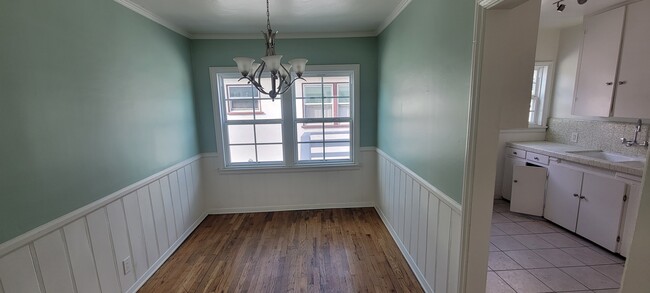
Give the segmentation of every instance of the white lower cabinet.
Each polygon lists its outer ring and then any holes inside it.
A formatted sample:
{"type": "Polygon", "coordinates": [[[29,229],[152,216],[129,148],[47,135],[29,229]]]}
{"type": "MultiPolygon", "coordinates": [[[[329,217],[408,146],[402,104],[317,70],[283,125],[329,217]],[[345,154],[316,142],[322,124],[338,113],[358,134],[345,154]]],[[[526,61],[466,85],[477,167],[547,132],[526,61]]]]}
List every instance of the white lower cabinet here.
{"type": "Polygon", "coordinates": [[[628,256],[636,224],[641,195],[641,178],[626,178],[627,186],[627,200],[624,209],[624,215],[622,225],[621,239],[619,253],[626,257],[628,256]]]}
{"type": "Polygon", "coordinates": [[[609,174],[599,174],[589,171],[584,171],[574,166],[565,166],[560,163],[551,163],[548,168],[549,172],[546,197],[544,217],[553,222],[569,230],[578,234],[611,251],[617,251],[621,229],[620,230],[626,191],[626,183],[613,177],[609,174]]]}
{"type": "Polygon", "coordinates": [[[584,173],[582,191],[580,197],[580,204],[577,221],[576,233],[594,242],[611,251],[616,251],[618,243],[620,240],[619,236],[620,226],[626,188],[625,183],[614,178],[588,173],[584,173]]]}
{"type": "Polygon", "coordinates": [[[513,169],[512,193],[511,198],[510,210],[514,212],[538,216],[542,216],[544,208],[544,192],[546,183],[547,169],[539,166],[527,166],[514,166],[513,169]]]}
{"type": "Polygon", "coordinates": [[[564,166],[554,162],[550,162],[548,169],[548,176],[547,189],[545,203],[544,217],[549,220],[571,231],[575,231],[579,205],[579,196],[581,189],[583,176],[583,172],[564,166]]]}
{"type": "Polygon", "coordinates": [[[502,183],[502,197],[506,198],[506,199],[510,200],[511,198],[513,183],[513,173],[514,167],[519,166],[526,166],[526,160],[522,158],[515,156],[519,153],[523,153],[525,156],[525,151],[521,151],[517,152],[516,151],[512,151],[516,155],[512,155],[507,152],[504,162],[504,171],[502,183]]]}

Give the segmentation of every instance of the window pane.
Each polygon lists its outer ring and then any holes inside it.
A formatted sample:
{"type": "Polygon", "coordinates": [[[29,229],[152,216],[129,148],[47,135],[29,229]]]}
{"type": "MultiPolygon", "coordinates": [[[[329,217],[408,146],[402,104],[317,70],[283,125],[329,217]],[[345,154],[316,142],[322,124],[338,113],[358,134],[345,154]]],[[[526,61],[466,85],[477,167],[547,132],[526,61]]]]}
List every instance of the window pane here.
{"type": "Polygon", "coordinates": [[[282,143],[282,129],[281,124],[258,124],[255,126],[256,130],[257,143],[282,143]]]}
{"type": "Polygon", "coordinates": [[[350,141],[350,123],[332,123],[330,124],[325,124],[325,141],[350,141]]]}
{"type": "Polygon", "coordinates": [[[323,141],[323,137],[324,123],[309,123],[311,124],[303,123],[297,123],[297,138],[298,142],[306,142],[323,141]]]}
{"type": "Polygon", "coordinates": [[[230,157],[232,163],[244,163],[248,162],[253,163],[256,161],[255,149],[255,145],[245,145],[241,146],[230,146],[230,157]]]}
{"type": "Polygon", "coordinates": [[[257,145],[258,158],[259,162],[279,162],[283,161],[283,149],[281,144],[275,144],[271,145],[257,145]]]}
{"type": "Polygon", "coordinates": [[[350,142],[341,142],[337,143],[325,143],[325,160],[348,160],[351,158],[350,153],[350,142]]]}
{"type": "MultiPolygon", "coordinates": [[[[323,118],[323,111],[322,98],[308,98],[306,99],[296,99],[296,118],[323,118]]],[[[332,105],[327,105],[330,107],[332,105]]]]}
{"type": "Polygon", "coordinates": [[[261,106],[260,112],[256,113],[255,120],[274,119],[282,119],[282,98],[277,98],[273,101],[270,99],[264,99],[260,100],[261,106]]]}
{"type": "Polygon", "coordinates": [[[244,144],[255,143],[254,137],[253,125],[228,125],[229,144],[244,144]]]}
{"type": "Polygon", "coordinates": [[[323,160],[323,145],[322,141],[317,143],[298,143],[298,157],[299,161],[304,161],[323,160]]]}

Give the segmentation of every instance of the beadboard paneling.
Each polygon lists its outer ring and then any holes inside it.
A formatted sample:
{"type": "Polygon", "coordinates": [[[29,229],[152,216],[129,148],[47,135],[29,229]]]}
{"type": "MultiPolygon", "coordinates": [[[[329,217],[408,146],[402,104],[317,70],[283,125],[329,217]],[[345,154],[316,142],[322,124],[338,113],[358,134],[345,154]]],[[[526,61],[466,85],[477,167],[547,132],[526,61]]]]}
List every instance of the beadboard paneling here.
{"type": "Polygon", "coordinates": [[[60,230],[57,230],[33,242],[40,269],[42,279],[44,286],[46,292],[74,292],[74,286],[70,269],[70,265],[68,261],[66,247],[60,230]]]}
{"type": "Polygon", "coordinates": [[[49,292],[99,292],[103,293],[134,292],[151,276],[201,221],[206,214],[202,211],[200,188],[200,168],[195,157],[123,189],[118,192],[89,205],[0,245],[0,293],[49,292]],[[183,175],[183,194],[177,182],[174,187],[169,179],[178,176],[177,171],[183,175]],[[181,201],[189,213],[183,217],[181,201]],[[131,266],[124,266],[123,260],[130,260],[131,266]]]}
{"type": "Polygon", "coordinates": [[[378,150],[377,172],[379,191],[376,207],[384,222],[421,283],[427,292],[445,292],[454,293],[458,291],[460,252],[460,237],[461,231],[460,218],[460,205],[382,151],[378,150]]]}
{"type": "Polygon", "coordinates": [[[15,293],[32,292],[37,293],[42,292],[39,284],[39,280],[37,276],[29,245],[26,245],[0,258],[0,281],[5,292],[6,293],[15,293]]]}
{"type": "Polygon", "coordinates": [[[353,167],[334,167],[295,169],[228,171],[220,170],[217,154],[212,154],[204,158],[202,162],[205,181],[203,185],[205,205],[210,213],[216,214],[229,213],[308,209],[321,208],[373,207],[377,192],[376,153],[374,149],[360,151],[359,166],[353,167]]]}

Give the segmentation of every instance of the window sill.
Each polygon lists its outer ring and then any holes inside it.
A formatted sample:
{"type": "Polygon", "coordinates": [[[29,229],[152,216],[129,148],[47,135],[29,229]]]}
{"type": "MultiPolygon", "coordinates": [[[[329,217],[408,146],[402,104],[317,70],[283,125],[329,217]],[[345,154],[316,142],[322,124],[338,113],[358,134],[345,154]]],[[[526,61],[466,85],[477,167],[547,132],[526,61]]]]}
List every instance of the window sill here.
{"type": "Polygon", "coordinates": [[[285,173],[308,172],[319,172],[342,171],[349,171],[360,170],[362,166],[358,163],[331,163],[333,164],[309,165],[285,166],[262,166],[258,167],[254,166],[248,167],[233,167],[219,168],[218,171],[222,174],[243,174],[266,173],[285,173]]]}

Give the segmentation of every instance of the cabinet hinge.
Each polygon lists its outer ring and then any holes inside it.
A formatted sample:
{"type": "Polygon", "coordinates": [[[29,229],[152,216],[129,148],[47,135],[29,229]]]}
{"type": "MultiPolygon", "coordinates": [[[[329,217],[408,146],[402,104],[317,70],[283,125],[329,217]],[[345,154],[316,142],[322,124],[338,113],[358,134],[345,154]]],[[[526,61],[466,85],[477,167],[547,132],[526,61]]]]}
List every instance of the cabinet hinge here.
{"type": "Polygon", "coordinates": [[[627,194],[626,196],[625,194],[623,197],[623,202],[626,202],[628,198],[627,194]]]}
{"type": "Polygon", "coordinates": [[[622,237],[618,236],[617,235],[616,242],[620,242],[621,238],[622,237]]]}

